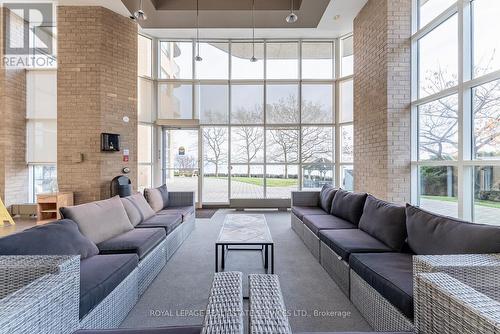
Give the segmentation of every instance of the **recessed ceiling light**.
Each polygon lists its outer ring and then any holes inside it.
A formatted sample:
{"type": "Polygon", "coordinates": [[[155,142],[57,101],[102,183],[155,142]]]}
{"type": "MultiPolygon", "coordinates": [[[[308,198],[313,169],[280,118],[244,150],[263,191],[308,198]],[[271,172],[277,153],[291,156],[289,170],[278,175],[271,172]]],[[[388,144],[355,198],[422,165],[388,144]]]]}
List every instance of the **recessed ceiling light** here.
{"type": "Polygon", "coordinates": [[[340,19],[340,15],[335,15],[333,18],[334,21],[336,21],[340,19]]]}

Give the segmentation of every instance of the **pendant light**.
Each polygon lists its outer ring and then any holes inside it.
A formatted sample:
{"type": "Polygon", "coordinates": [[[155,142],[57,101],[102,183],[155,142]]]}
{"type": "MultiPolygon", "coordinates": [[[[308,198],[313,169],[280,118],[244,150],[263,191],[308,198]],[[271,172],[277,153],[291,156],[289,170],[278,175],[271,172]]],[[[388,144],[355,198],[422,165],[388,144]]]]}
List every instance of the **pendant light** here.
{"type": "Polygon", "coordinates": [[[293,0],[291,0],[291,5],[290,14],[287,15],[285,20],[286,20],[287,23],[294,23],[298,20],[298,16],[293,12],[293,0]]]}
{"type": "Polygon", "coordinates": [[[195,61],[199,62],[203,60],[204,59],[200,56],[199,47],[199,0],[196,0],[196,43],[197,53],[196,51],[195,61]]]}
{"type": "Polygon", "coordinates": [[[147,16],[143,10],[143,2],[144,1],[140,0],[140,4],[139,9],[135,12],[134,13],[134,17],[139,21],[143,21],[147,20],[147,16]]]}
{"type": "Polygon", "coordinates": [[[250,59],[251,62],[257,62],[258,60],[255,56],[255,21],[254,17],[255,7],[255,0],[253,0],[252,3],[252,56],[250,59]]]}

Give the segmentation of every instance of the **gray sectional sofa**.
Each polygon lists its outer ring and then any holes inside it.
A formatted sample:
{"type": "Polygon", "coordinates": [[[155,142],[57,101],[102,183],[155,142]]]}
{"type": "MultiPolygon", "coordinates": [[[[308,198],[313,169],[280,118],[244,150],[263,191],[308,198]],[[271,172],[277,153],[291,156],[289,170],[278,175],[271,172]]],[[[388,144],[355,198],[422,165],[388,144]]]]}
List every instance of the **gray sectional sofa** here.
{"type": "Polygon", "coordinates": [[[114,197],[109,199],[60,209],[64,219],[29,229],[0,239],[0,256],[53,255],[80,255],[80,265],[79,327],[83,329],[117,328],[166,263],[195,227],[194,192],[168,192],[164,186],[146,191],[156,193],[148,200],[155,201],[154,195],[161,194],[162,204],[155,203],[151,205],[141,193],[124,198],[114,197]]]}
{"type": "Polygon", "coordinates": [[[320,192],[292,192],[292,203],[291,227],[301,239],[341,289],[351,300],[375,330],[382,331],[410,331],[414,329],[413,274],[416,255],[436,255],[500,253],[500,227],[487,225],[475,224],[431,213],[411,205],[401,206],[380,200],[369,194],[349,192],[326,185],[320,192]]]}

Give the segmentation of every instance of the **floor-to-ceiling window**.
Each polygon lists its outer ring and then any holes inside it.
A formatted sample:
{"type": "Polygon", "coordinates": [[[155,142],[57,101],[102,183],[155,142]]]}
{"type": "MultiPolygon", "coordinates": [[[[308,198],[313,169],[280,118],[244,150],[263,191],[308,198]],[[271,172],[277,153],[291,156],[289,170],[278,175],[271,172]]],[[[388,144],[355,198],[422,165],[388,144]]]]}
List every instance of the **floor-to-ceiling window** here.
{"type": "MultiPolygon", "coordinates": [[[[244,40],[205,40],[199,43],[199,54],[204,59],[200,62],[193,61],[198,47],[192,40],[158,40],[157,62],[157,113],[159,122],[165,126],[164,143],[164,180],[177,188],[181,184],[191,187],[198,185],[201,191],[199,199],[204,203],[228,203],[230,198],[290,198],[291,191],[301,189],[319,189],[324,183],[332,183],[349,189],[353,188],[352,166],[352,36],[337,40],[270,40],[253,42],[244,40]],[[199,148],[197,172],[187,173],[186,165],[192,158],[192,144],[195,134],[186,135],[193,128],[198,129],[197,144],[199,148]],[[253,53],[258,60],[250,62],[253,53]],[[184,127],[184,132],[175,130],[184,127]],[[165,147],[167,141],[171,147],[165,147]]],[[[152,166],[140,159],[140,168],[152,166]]],[[[151,138],[144,128],[140,137],[151,138]]],[[[143,75],[139,80],[146,80],[143,75]]]]}
{"type": "Polygon", "coordinates": [[[58,191],[57,178],[57,170],[56,166],[57,160],[57,71],[50,69],[28,69],[26,73],[26,146],[27,150],[26,155],[26,159],[29,169],[29,200],[36,203],[36,195],[38,194],[58,191]]]}
{"type": "Polygon", "coordinates": [[[153,79],[153,40],[143,35],[138,35],[138,90],[137,94],[138,98],[138,183],[138,189],[142,190],[153,185],[154,168],[154,136],[155,130],[154,122],[156,118],[155,105],[155,83],[153,79]]]}
{"type": "Polygon", "coordinates": [[[500,30],[500,2],[496,0],[414,0],[414,14],[412,44],[413,72],[412,79],[413,146],[412,155],[413,202],[429,210],[470,220],[480,223],[500,224],[500,144],[500,40],[497,35],[500,30]]]}

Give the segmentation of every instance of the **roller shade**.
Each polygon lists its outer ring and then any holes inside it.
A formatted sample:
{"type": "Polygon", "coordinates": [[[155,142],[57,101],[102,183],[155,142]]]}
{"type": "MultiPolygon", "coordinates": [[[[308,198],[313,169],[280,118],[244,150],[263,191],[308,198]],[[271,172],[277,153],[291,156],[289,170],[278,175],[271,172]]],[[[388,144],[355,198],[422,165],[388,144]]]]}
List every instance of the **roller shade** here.
{"type": "Polygon", "coordinates": [[[57,71],[34,70],[27,71],[26,96],[26,108],[27,116],[26,136],[27,140],[26,159],[28,164],[43,163],[57,163],[57,71]]]}

